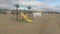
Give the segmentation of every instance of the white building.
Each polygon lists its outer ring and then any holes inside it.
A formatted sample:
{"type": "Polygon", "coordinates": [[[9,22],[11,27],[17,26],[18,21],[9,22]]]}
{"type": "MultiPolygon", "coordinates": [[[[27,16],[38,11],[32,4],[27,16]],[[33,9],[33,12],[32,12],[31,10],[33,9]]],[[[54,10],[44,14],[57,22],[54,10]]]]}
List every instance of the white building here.
{"type": "Polygon", "coordinates": [[[34,19],[36,17],[41,17],[42,15],[42,11],[34,11],[33,14],[34,19]]]}
{"type": "Polygon", "coordinates": [[[33,9],[33,15],[34,19],[36,17],[41,17],[42,15],[42,11],[45,11],[42,9],[33,9]]]}

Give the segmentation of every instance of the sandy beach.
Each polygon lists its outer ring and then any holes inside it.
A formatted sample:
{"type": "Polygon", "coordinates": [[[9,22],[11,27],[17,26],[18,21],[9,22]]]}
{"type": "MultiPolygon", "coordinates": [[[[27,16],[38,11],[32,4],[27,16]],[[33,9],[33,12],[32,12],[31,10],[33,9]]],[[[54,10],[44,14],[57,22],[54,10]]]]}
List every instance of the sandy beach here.
{"type": "Polygon", "coordinates": [[[60,14],[44,14],[40,17],[32,20],[34,21],[31,23],[22,22],[18,22],[13,19],[15,19],[13,15],[9,14],[5,15],[4,14],[0,14],[0,34],[60,34],[60,14]]]}

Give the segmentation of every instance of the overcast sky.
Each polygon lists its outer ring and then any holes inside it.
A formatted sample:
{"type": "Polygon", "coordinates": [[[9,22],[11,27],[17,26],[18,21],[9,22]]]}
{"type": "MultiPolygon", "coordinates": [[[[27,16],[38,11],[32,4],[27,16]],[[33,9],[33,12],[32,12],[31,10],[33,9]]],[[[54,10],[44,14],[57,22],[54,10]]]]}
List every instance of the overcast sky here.
{"type": "Polygon", "coordinates": [[[27,6],[32,6],[32,10],[33,9],[39,10],[44,8],[56,10],[60,10],[60,0],[0,0],[0,10],[2,8],[7,9],[5,8],[9,9],[13,9],[16,8],[12,5],[15,5],[17,2],[20,6],[19,9],[27,9],[27,6]]]}

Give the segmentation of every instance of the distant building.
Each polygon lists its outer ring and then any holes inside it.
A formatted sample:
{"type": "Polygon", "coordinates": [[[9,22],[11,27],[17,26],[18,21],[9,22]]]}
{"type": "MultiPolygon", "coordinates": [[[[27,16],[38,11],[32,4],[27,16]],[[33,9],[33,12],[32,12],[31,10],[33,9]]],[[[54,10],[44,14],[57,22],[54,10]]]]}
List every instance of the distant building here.
{"type": "Polygon", "coordinates": [[[33,11],[33,15],[34,19],[36,17],[38,17],[36,18],[41,17],[42,13],[42,11],[33,11]]]}

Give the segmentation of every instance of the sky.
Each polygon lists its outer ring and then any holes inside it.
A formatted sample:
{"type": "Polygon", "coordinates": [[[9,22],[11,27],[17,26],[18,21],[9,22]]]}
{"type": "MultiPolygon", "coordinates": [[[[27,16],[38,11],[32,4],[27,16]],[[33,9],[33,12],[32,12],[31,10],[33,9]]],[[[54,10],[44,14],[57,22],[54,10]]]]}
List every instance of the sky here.
{"type": "Polygon", "coordinates": [[[27,7],[27,6],[31,6],[32,7],[31,10],[38,10],[49,9],[56,10],[60,10],[60,0],[0,0],[0,9],[15,9],[14,5],[17,4],[21,5],[20,6],[19,9],[23,9],[28,10],[27,7]]]}

